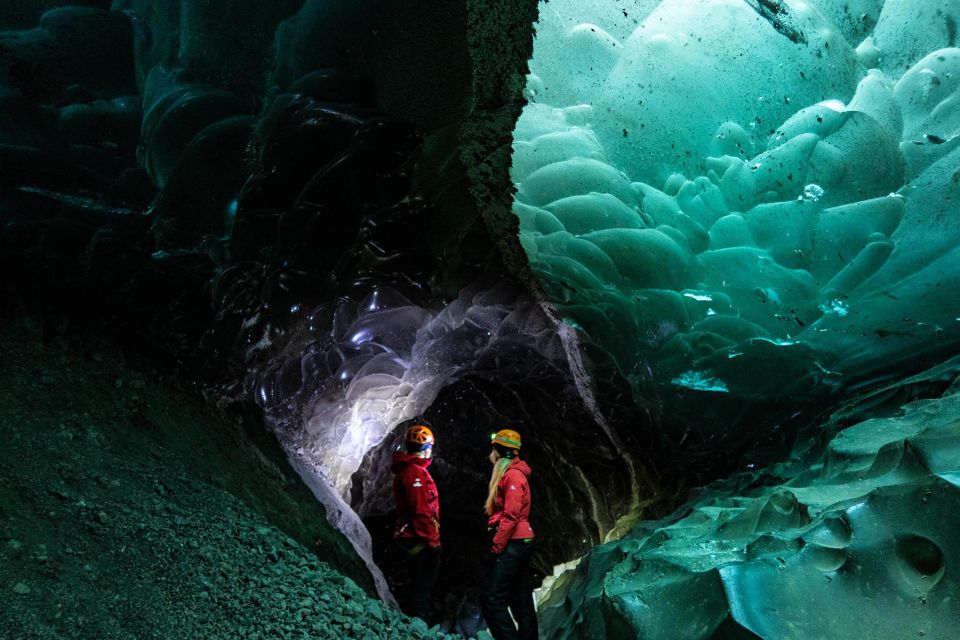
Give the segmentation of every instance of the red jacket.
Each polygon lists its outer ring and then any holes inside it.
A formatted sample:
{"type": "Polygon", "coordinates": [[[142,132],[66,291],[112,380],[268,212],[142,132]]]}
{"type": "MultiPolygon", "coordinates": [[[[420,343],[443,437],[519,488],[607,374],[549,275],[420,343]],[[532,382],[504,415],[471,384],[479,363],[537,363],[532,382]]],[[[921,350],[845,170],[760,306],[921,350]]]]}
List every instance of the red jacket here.
{"type": "Polygon", "coordinates": [[[439,521],[440,523],[438,492],[435,484],[427,469],[433,460],[423,458],[403,452],[394,452],[392,468],[394,475],[394,496],[396,508],[396,522],[394,536],[400,538],[421,537],[430,547],[440,547],[439,521]]]}
{"type": "Polygon", "coordinates": [[[531,495],[528,480],[531,470],[528,464],[517,457],[505,471],[498,484],[494,512],[489,518],[488,526],[496,528],[491,551],[496,554],[502,553],[509,541],[515,539],[534,539],[534,532],[529,522],[531,495]]]}

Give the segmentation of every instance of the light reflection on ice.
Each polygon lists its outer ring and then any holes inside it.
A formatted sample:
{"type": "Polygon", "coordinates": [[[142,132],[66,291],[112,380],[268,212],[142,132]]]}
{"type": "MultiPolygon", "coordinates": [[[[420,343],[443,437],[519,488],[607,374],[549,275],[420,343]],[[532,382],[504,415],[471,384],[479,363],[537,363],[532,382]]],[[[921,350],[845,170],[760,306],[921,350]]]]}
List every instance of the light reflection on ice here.
{"type": "Polygon", "coordinates": [[[720,379],[700,371],[687,371],[671,380],[671,383],[678,386],[700,391],[721,392],[725,393],[729,392],[727,385],[720,379]]]}
{"type": "Polygon", "coordinates": [[[813,183],[805,185],[801,199],[812,202],[817,202],[824,194],[824,189],[818,185],[813,183]]]}
{"type": "Polygon", "coordinates": [[[841,113],[845,111],[847,107],[842,101],[834,99],[830,99],[818,103],[819,105],[830,109],[839,113],[841,113]]]}
{"type": "Polygon", "coordinates": [[[838,298],[832,300],[827,303],[821,304],[819,308],[825,313],[834,313],[841,317],[847,316],[849,312],[848,305],[844,300],[838,298]]]}
{"type": "MultiPolygon", "coordinates": [[[[257,376],[255,396],[284,446],[312,463],[340,496],[349,496],[352,476],[367,453],[389,436],[394,425],[425,412],[442,388],[472,369],[486,354],[522,343],[549,359],[568,363],[578,354],[578,346],[561,346],[577,339],[574,331],[565,331],[548,319],[543,308],[527,298],[521,290],[498,285],[491,289],[468,289],[440,311],[418,307],[383,285],[357,305],[343,303],[335,312],[335,323],[329,334],[311,343],[305,352],[271,364],[257,376]]],[[[570,363],[575,378],[587,376],[582,367],[570,363]]],[[[589,394],[589,384],[577,382],[581,395],[589,394]]],[[[593,400],[584,396],[587,407],[593,406],[593,400]]]]}

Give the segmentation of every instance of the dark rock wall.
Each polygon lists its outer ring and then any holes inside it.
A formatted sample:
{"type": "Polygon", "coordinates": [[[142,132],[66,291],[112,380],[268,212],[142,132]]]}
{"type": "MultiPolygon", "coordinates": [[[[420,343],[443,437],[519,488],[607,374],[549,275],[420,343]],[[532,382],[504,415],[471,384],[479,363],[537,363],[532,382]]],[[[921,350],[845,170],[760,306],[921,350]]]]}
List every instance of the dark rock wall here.
{"type": "Polygon", "coordinates": [[[473,92],[477,107],[463,127],[459,140],[461,157],[469,172],[471,192],[495,237],[506,265],[532,287],[536,287],[517,237],[517,221],[511,210],[513,187],[509,179],[512,132],[523,105],[522,92],[533,48],[532,27],[537,17],[537,3],[532,1],[514,2],[507,0],[478,0],[468,2],[468,28],[466,36],[473,65],[473,92]]]}

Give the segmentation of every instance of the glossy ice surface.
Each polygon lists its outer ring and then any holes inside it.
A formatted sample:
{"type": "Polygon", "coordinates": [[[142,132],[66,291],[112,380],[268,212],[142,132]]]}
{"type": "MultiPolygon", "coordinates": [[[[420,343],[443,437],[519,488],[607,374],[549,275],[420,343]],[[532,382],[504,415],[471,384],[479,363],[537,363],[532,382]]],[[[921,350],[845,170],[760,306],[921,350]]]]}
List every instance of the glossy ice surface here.
{"type": "Polygon", "coordinates": [[[960,49],[954,48],[960,5],[950,2],[819,1],[667,0],[663,2],[558,2],[543,3],[527,88],[528,104],[515,129],[512,175],[521,242],[543,285],[571,323],[607,351],[638,392],[652,385],[669,401],[727,393],[749,402],[815,397],[876,378],[907,360],[927,358],[960,339],[960,261],[956,255],[960,157],[960,49]]]}
{"type": "MultiPolygon", "coordinates": [[[[955,221],[960,209],[960,50],[956,48],[957,2],[666,0],[662,2],[595,2],[554,0],[542,4],[524,112],[515,129],[512,175],[521,242],[546,291],[580,333],[606,351],[642,401],[661,403],[663,428],[674,435],[694,433],[715,448],[759,438],[779,427],[780,418],[757,407],[810,405],[947,358],[960,340],[960,228],[955,221]]],[[[546,591],[540,610],[551,638],[833,638],[954,637],[958,620],[956,570],[958,404],[954,386],[943,396],[881,415],[851,410],[824,452],[811,442],[801,443],[789,460],[709,487],[671,518],[639,525],[622,540],[597,547],[546,591]]],[[[838,421],[823,424],[824,434],[837,431],[838,421]]]]}

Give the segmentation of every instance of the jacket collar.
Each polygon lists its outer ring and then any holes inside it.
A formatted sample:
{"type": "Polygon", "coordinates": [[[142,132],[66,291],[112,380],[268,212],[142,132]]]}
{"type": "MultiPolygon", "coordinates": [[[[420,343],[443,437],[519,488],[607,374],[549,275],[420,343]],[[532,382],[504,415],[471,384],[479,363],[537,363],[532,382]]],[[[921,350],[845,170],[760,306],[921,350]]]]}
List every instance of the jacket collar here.
{"type": "Polygon", "coordinates": [[[429,466],[433,462],[433,458],[422,458],[418,456],[401,451],[398,451],[393,453],[392,465],[395,471],[409,465],[413,465],[425,468],[429,466]]]}
{"type": "Polygon", "coordinates": [[[519,458],[515,458],[508,467],[507,471],[515,470],[521,472],[527,477],[529,477],[531,473],[531,469],[529,465],[523,460],[519,458]]]}

